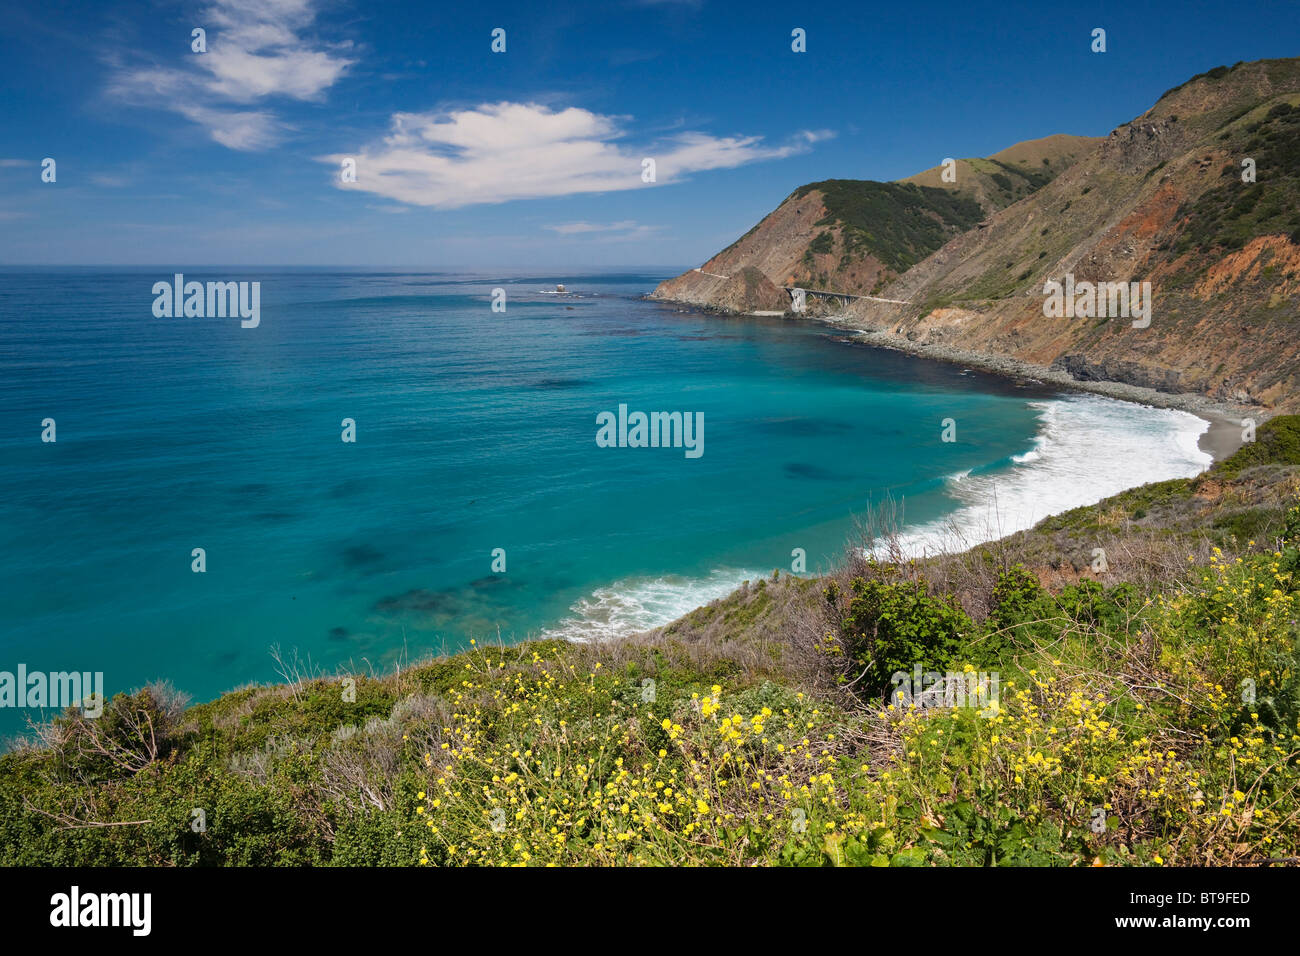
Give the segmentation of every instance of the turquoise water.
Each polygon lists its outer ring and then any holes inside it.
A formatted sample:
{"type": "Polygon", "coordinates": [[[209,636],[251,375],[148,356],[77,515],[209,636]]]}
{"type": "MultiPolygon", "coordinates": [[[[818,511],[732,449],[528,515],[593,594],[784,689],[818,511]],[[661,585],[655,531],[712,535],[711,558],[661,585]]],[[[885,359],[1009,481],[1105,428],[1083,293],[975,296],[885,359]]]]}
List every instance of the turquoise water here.
{"type": "MultiPolygon", "coordinates": [[[[1070,401],[950,366],[845,344],[815,325],[774,319],[713,317],[639,300],[662,275],[526,277],[186,270],[186,279],[261,281],[261,325],[245,330],[235,318],[154,318],[152,284],[173,274],[163,269],[0,275],[0,669],[103,671],[109,694],[164,677],[201,700],[246,682],[276,680],[268,646],[295,648],[323,668],[392,665],[400,655],[461,648],[470,638],[512,641],[545,632],[594,637],[661,623],[759,573],[790,567],[792,548],[804,548],[810,573],[838,559],[857,513],[887,493],[905,501],[909,523],[921,528],[970,507],[982,480],[1048,474],[1046,422],[1070,401]],[[701,412],[705,422],[703,456],[689,459],[681,448],[600,448],[595,416],[622,403],[632,410],[701,412]],[[507,289],[507,312],[490,311],[492,288],[507,289]],[[945,417],[957,421],[957,442],[939,441],[945,417]],[[342,419],[356,420],[357,442],[340,441],[342,419]],[[206,573],[191,572],[193,548],[206,549],[206,573]],[[39,440],[46,417],[57,422],[57,443],[39,440]],[[491,570],[496,548],[505,550],[506,573],[491,570]],[[575,295],[546,295],[559,280],[575,295]]],[[[1157,428],[1143,457],[1167,464],[1197,431],[1182,420],[1177,442],[1157,428]]],[[[1095,492],[1056,475],[1049,489],[1079,504],[1095,492]]],[[[1114,402],[1120,430],[1145,419],[1114,402]]],[[[1191,451],[1159,476],[1196,470],[1191,451]]],[[[17,730],[21,715],[0,709],[0,732],[17,730]]]]}

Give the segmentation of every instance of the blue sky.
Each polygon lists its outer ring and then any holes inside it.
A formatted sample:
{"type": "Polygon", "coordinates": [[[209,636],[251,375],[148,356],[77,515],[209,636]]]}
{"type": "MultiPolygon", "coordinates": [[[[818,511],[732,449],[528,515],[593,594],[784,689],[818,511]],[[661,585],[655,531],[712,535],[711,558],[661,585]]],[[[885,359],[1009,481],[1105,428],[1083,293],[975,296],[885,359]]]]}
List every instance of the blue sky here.
{"type": "Polygon", "coordinates": [[[741,235],[800,183],[829,178],[895,179],[955,157],[986,155],[1019,141],[1058,132],[1101,135],[1142,112],[1167,89],[1218,64],[1300,54],[1300,6],[1289,2],[946,3],[724,3],[713,0],[622,0],[554,5],[539,2],[361,3],[344,0],[204,0],[200,2],[64,3],[8,2],[0,15],[0,264],[319,265],[509,271],[697,264],[741,235]],[[1089,50],[1094,27],[1107,30],[1107,53],[1089,50]],[[641,159],[656,158],[656,183],[642,183],[641,159]],[[342,158],[356,160],[357,183],[341,182],[342,158]],[[792,29],[806,30],[807,53],[791,51],[792,29]],[[41,182],[43,158],[55,158],[57,182],[41,182]],[[193,53],[191,31],[206,30],[207,53],[193,53]],[[490,51],[496,27],[505,29],[506,52],[490,51]]]}

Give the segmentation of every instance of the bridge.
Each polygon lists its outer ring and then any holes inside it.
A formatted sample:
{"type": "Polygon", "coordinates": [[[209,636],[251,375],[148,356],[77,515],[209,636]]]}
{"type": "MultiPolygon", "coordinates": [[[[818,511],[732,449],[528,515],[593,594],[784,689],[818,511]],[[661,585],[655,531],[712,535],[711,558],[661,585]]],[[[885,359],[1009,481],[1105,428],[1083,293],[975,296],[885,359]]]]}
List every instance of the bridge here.
{"type": "MultiPolygon", "coordinates": [[[[818,296],[835,299],[842,302],[847,303],[857,300],[865,300],[895,304],[908,304],[907,300],[896,300],[872,296],[851,294],[824,290],[802,289],[806,296],[818,296]]],[[[783,286],[784,290],[791,295],[793,300],[794,292],[801,287],[783,286]]]]}
{"type": "MultiPolygon", "coordinates": [[[[896,300],[866,295],[860,295],[824,290],[799,289],[800,287],[783,286],[782,288],[793,298],[796,290],[803,291],[806,296],[818,296],[834,299],[847,304],[857,300],[866,300],[894,304],[908,304],[908,300],[896,300]]],[[[731,277],[707,272],[696,266],[692,271],[705,275],[725,280],[731,277]]]]}

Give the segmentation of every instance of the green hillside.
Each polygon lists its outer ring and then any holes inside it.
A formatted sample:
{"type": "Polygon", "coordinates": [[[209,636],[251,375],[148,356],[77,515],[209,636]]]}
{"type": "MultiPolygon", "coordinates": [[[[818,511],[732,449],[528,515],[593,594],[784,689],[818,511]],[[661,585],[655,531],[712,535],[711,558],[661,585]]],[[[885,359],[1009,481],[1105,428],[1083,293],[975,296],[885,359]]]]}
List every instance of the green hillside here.
{"type": "MultiPolygon", "coordinates": [[[[793,198],[798,199],[815,190],[823,193],[827,214],[816,224],[820,226],[841,225],[845,255],[871,255],[896,272],[902,272],[946,243],[952,236],[971,228],[984,217],[978,202],[947,190],[906,184],[856,180],[828,180],[806,185],[795,191],[793,198]]],[[[825,249],[812,251],[831,251],[828,242],[825,249]]]]}

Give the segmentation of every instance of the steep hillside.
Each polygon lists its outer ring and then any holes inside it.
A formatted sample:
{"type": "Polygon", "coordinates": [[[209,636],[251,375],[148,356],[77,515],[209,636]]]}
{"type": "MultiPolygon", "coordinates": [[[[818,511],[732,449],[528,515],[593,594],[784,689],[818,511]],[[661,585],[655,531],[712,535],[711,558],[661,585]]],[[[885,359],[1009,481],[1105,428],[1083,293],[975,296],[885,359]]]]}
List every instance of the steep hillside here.
{"type": "Polygon", "coordinates": [[[1300,60],[1249,63],[1207,73],[1166,94],[1148,113],[1112,132],[1096,149],[1035,194],[993,216],[986,226],[962,234],[890,286],[884,296],[915,303],[889,312],[875,304],[856,310],[867,325],[889,330],[915,343],[936,343],[1064,367],[1079,377],[1121,381],[1171,392],[1196,392],[1220,399],[1293,409],[1300,331],[1296,294],[1300,289],[1300,191],[1295,162],[1300,149],[1300,60]],[[1047,319],[1043,311],[1045,281],[1062,281],[1068,273],[1077,282],[1150,281],[1154,300],[1150,327],[1137,329],[1125,318],[1047,319]],[[1257,182],[1242,182],[1242,159],[1254,159],[1257,182]]]}
{"type": "MultiPolygon", "coordinates": [[[[849,325],[891,336],[896,345],[1017,360],[1067,371],[1078,380],[1102,380],[1284,411],[1300,409],[1300,163],[1300,60],[1288,58],[1218,67],[1166,92],[1149,111],[1098,140],[1063,136],[1023,143],[985,160],[961,160],[955,184],[942,184],[937,166],[903,184],[823,183],[801,188],[745,237],[711,261],[706,272],[753,264],[779,286],[795,284],[892,300],[856,302],[841,318],[849,325]],[[1149,326],[1134,328],[1132,317],[1101,314],[1049,319],[1043,309],[1048,280],[1064,283],[1069,276],[1073,283],[1150,283],[1152,308],[1149,326]],[[911,204],[894,189],[918,188],[911,204]],[[1255,181],[1242,181],[1248,167],[1255,181]]],[[[655,295],[711,305],[710,289],[685,277],[663,284],[655,295]]]]}
{"type": "Polygon", "coordinates": [[[957,184],[943,183],[936,168],[898,183],[851,180],[830,180],[801,186],[744,236],[698,268],[660,285],[653,297],[729,310],[723,283],[746,266],[759,269],[777,286],[799,286],[861,294],[878,294],[887,283],[942,246],[948,239],[975,226],[991,213],[1035,191],[1071,165],[1090,138],[1057,136],[1016,145],[988,159],[964,159],[957,162],[957,184]]]}

